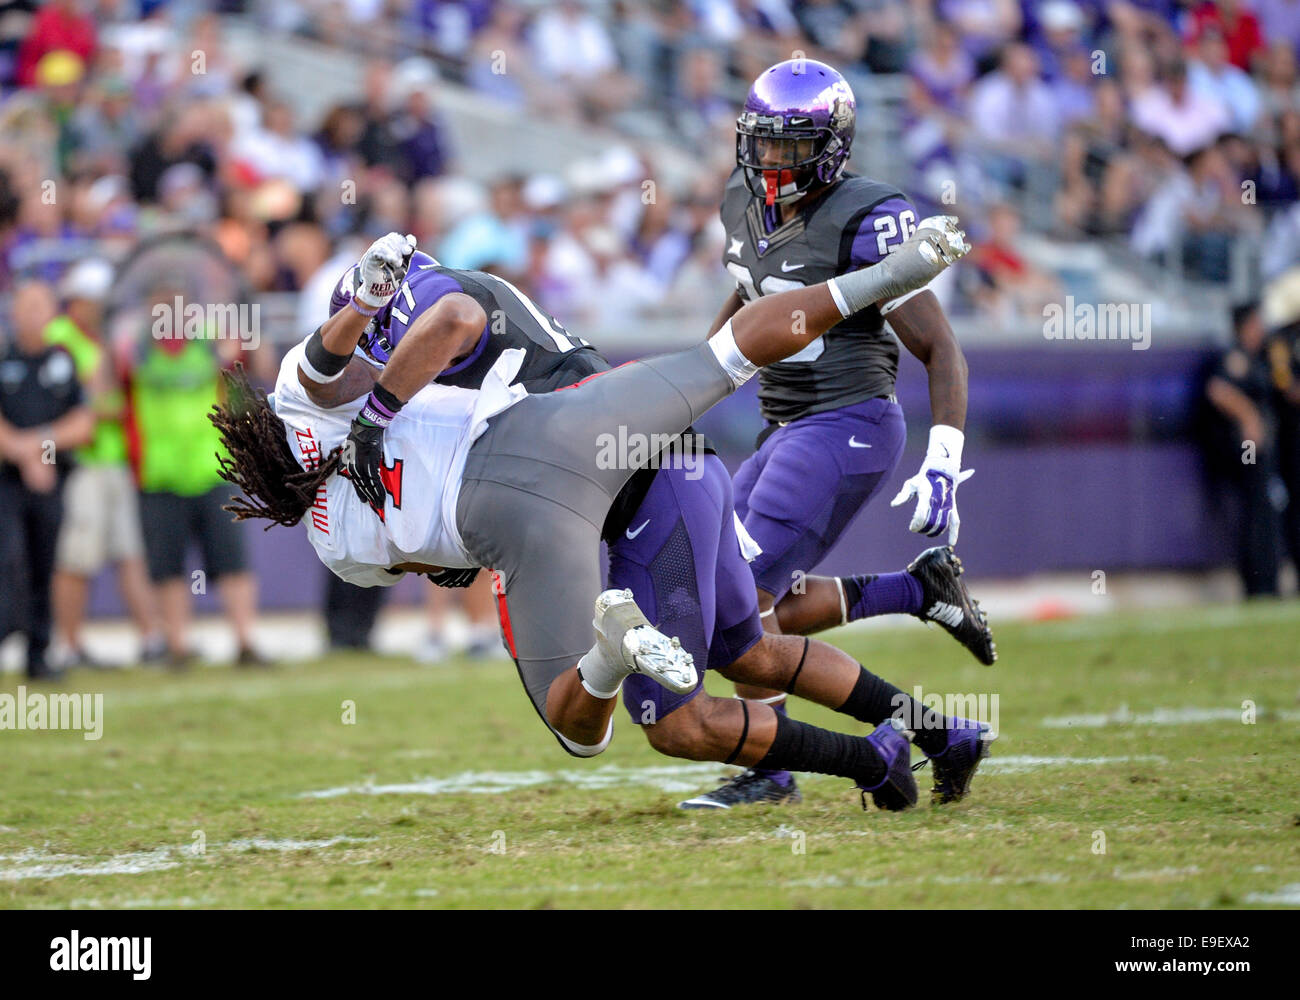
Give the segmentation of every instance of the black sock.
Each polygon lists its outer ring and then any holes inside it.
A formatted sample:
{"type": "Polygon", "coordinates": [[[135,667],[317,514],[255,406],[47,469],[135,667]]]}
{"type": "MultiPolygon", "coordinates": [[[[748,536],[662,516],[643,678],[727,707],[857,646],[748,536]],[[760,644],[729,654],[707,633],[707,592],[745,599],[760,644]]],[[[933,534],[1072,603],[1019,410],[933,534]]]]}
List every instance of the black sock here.
{"type": "Polygon", "coordinates": [[[915,734],[913,742],[928,754],[941,753],[947,745],[948,719],[926,707],[896,687],[860,666],[860,674],[851,694],[838,710],[862,722],[878,725],[892,716],[898,718],[915,734]]]}
{"type": "Polygon", "coordinates": [[[840,581],[844,591],[845,603],[847,608],[853,608],[861,599],[863,589],[876,579],[876,575],[857,575],[841,577],[840,581]]]}
{"type": "Polygon", "coordinates": [[[865,738],[826,730],[778,714],[776,734],[767,755],[754,766],[759,769],[815,772],[850,778],[866,786],[878,785],[885,778],[886,766],[876,749],[865,738]]]}

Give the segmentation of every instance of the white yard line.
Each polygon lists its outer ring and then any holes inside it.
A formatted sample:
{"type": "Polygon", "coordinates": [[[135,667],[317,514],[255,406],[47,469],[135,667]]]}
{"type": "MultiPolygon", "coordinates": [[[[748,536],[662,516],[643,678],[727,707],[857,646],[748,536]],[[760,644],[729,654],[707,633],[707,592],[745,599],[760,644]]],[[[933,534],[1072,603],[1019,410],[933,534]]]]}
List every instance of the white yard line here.
{"type": "Polygon", "coordinates": [[[1250,903],[1274,906],[1300,906],[1300,883],[1290,883],[1271,893],[1250,893],[1245,898],[1245,902],[1250,903]]]}
{"type": "MultiPolygon", "coordinates": [[[[1111,713],[1096,713],[1042,718],[1040,725],[1047,728],[1096,728],[1127,725],[1148,726],[1188,725],[1220,721],[1243,722],[1244,709],[1237,707],[1189,707],[1175,708],[1159,707],[1144,712],[1134,713],[1124,706],[1111,713]]],[[[1256,707],[1253,712],[1259,721],[1300,721],[1300,711],[1288,710],[1271,710],[1265,707],[1256,707]]]]}
{"type": "Polygon", "coordinates": [[[287,852],[327,848],[342,844],[367,843],[375,838],[338,837],[314,840],[246,838],[208,845],[202,854],[195,855],[189,847],[162,846],[149,851],[124,853],[102,858],[96,858],[29,849],[10,855],[0,855],[0,881],[15,881],[29,879],[48,879],[76,876],[134,874],[167,870],[178,867],[185,860],[195,860],[210,854],[241,854],[257,851],[287,852]]]}
{"type": "MultiPolygon", "coordinates": [[[[530,771],[466,771],[447,777],[429,777],[407,782],[378,784],[371,782],[302,792],[298,797],[326,799],[349,795],[390,795],[498,794],[551,784],[562,784],[585,790],[634,787],[650,787],[672,793],[698,791],[704,782],[722,774],[722,765],[714,763],[691,763],[642,767],[610,765],[584,770],[530,771]]],[[[1165,758],[1153,755],[1101,757],[1064,757],[1012,755],[990,757],[981,764],[981,773],[1018,773],[1046,768],[1094,767],[1134,763],[1165,763],[1165,758]]],[[[810,780],[834,780],[821,775],[808,775],[810,780]]]]}

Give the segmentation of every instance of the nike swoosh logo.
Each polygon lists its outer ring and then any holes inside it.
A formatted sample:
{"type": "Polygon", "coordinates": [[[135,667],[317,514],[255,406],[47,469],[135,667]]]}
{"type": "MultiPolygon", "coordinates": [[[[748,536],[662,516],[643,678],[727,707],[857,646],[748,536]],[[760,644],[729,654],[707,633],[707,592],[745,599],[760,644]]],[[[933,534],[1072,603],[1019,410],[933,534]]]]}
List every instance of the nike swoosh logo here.
{"type": "Polygon", "coordinates": [[[855,437],[851,436],[849,443],[850,447],[855,448],[870,448],[873,446],[869,443],[862,443],[856,442],[855,437]]]}
{"type": "Polygon", "coordinates": [[[791,272],[803,268],[805,264],[788,265],[788,261],[782,261],[780,268],[783,273],[791,272]]]}
{"type": "Polygon", "coordinates": [[[626,532],[626,537],[631,540],[636,538],[650,522],[649,519],[640,526],[634,530],[629,528],[626,532]]]}

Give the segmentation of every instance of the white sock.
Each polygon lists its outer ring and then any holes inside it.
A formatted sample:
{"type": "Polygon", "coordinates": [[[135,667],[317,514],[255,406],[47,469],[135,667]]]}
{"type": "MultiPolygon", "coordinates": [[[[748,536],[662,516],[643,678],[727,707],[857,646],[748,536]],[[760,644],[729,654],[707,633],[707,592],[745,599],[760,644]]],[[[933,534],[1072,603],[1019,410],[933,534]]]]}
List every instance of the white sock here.
{"type": "Polygon", "coordinates": [[[623,681],[631,672],[621,660],[616,664],[611,664],[604,655],[599,642],[580,659],[577,665],[581,684],[593,697],[604,700],[616,697],[620,691],[623,681]]]}

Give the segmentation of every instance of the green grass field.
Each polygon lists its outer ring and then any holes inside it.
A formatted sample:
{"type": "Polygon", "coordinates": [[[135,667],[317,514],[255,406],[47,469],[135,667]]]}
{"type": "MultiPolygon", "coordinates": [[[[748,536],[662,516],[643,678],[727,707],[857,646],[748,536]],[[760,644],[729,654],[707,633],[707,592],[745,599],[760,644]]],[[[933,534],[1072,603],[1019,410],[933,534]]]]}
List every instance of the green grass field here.
{"type": "MultiPolygon", "coordinates": [[[[869,666],[909,690],[997,695],[1001,737],[966,801],[943,809],[929,807],[924,770],[922,806],[903,815],[863,811],[848,781],[809,776],[802,805],[702,814],[673,808],[683,793],[711,786],[724,768],[665,759],[652,751],[620,708],[612,749],[586,763],[565,756],[531,713],[510,664],[422,668],[402,659],[338,657],[255,675],[215,667],[178,677],[138,671],[74,675],[67,691],[104,691],[104,733],[97,743],[76,732],[0,731],[0,903],[6,907],[1219,907],[1300,905],[1300,604],[1292,602],[999,628],[1000,664],[983,669],[940,632],[919,626],[830,635],[869,666]],[[1254,724],[1242,722],[1244,701],[1257,705],[1254,724]],[[355,705],[355,724],[345,724],[346,701],[355,705]]],[[[798,717],[847,729],[840,716],[799,703],[798,717]]],[[[0,691],[14,693],[19,680],[8,674],[0,691]]]]}

